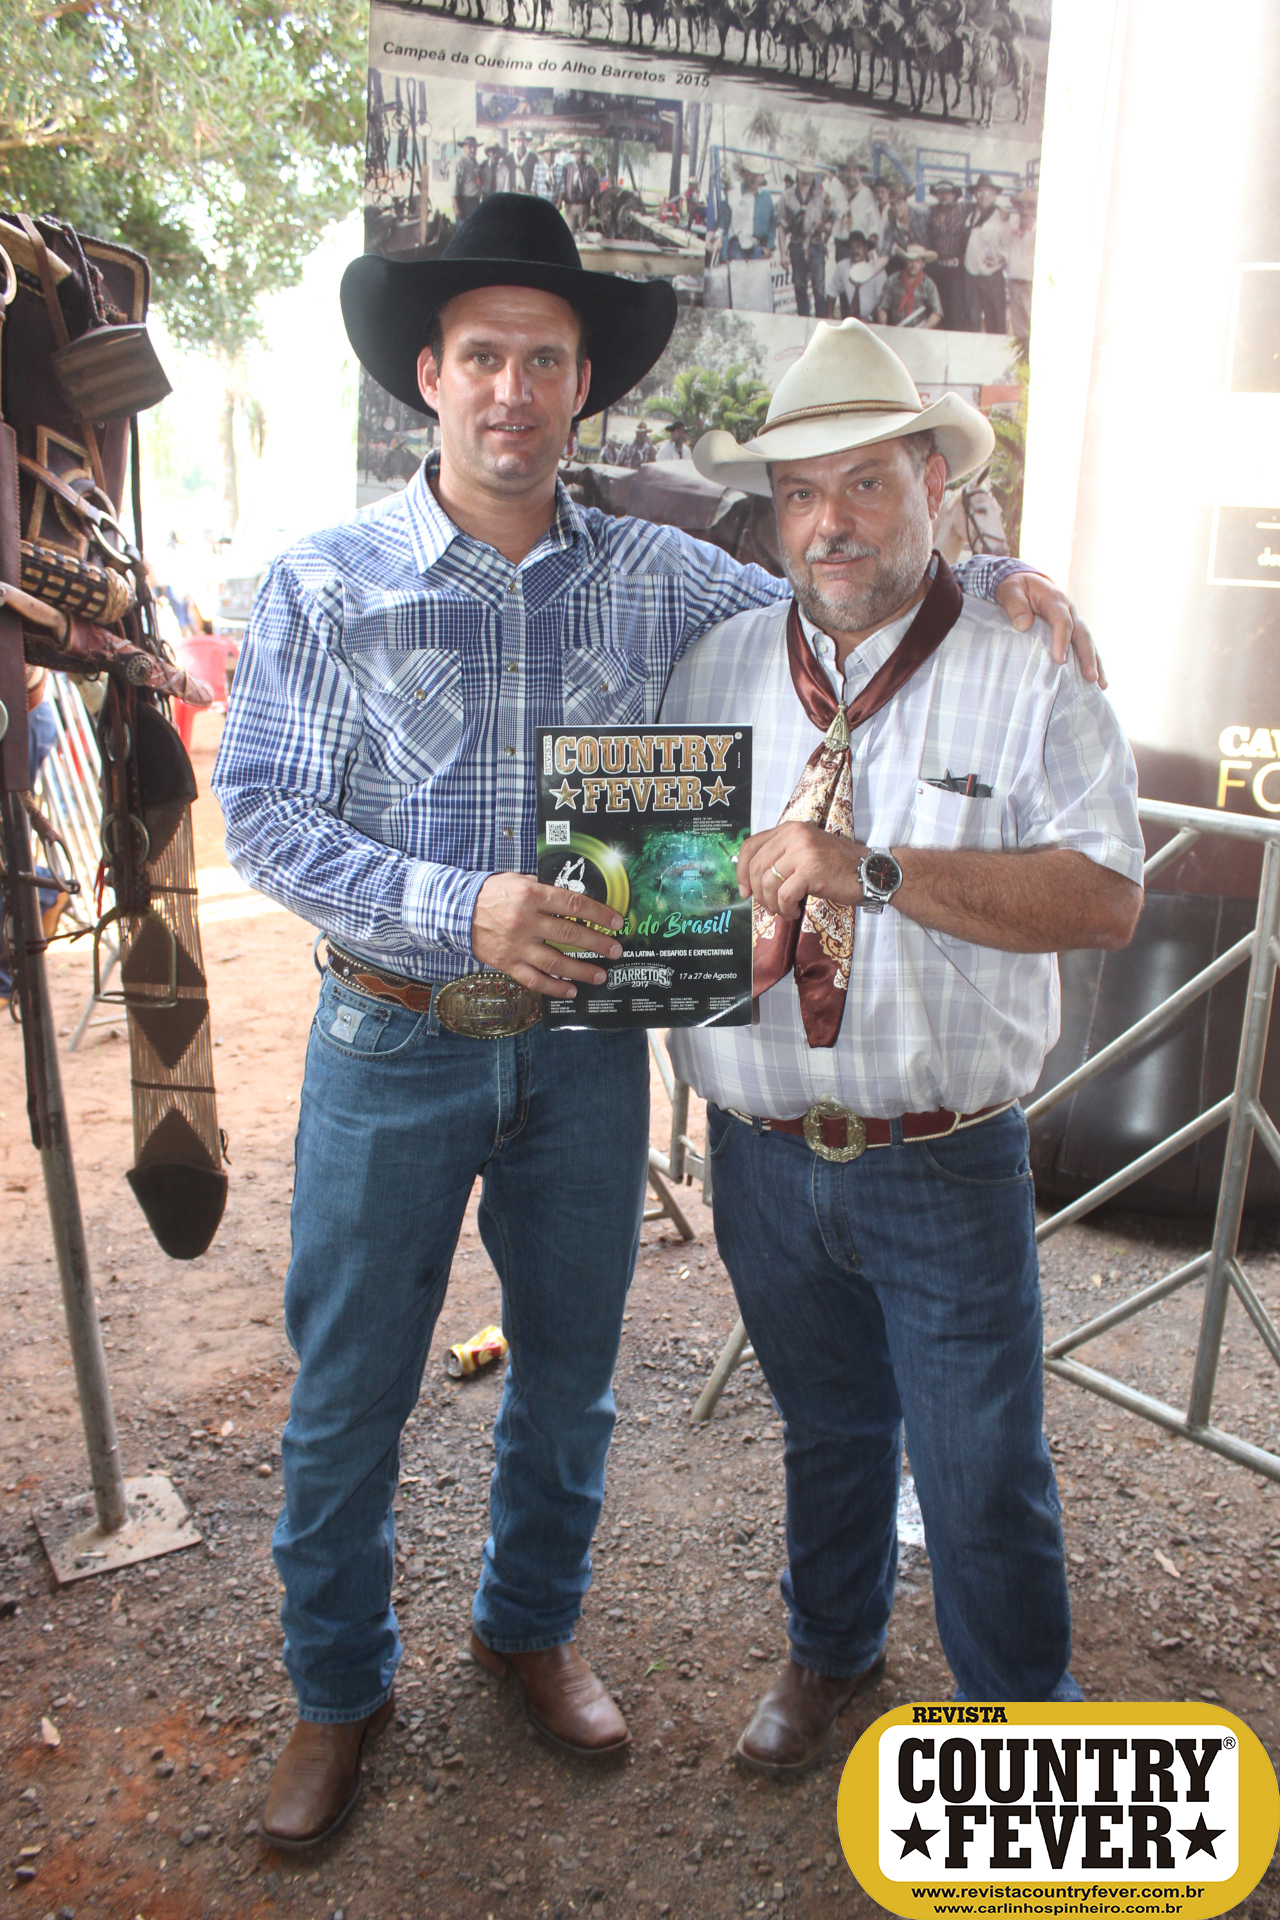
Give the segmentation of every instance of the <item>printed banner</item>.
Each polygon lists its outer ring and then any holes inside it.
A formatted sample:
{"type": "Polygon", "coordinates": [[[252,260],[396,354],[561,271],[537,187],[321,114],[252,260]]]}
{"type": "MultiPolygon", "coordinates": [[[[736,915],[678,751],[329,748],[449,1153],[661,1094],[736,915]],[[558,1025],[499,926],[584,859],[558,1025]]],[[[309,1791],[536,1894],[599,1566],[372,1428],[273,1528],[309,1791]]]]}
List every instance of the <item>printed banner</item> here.
{"type": "Polygon", "coordinates": [[[880,1718],[861,1736],[844,1770],[838,1797],[838,1826],[849,1865],[864,1890],[889,1911],[903,1915],[1192,1915],[1205,1920],[1243,1902],[1267,1871],[1280,1829],[1280,1790],[1266,1749],[1243,1721],[1215,1705],[1128,1703],[903,1706],[880,1718]]]}
{"type": "Polygon", "coordinates": [[[750,1024],[752,952],[751,900],[739,897],[736,862],[751,819],[751,731],[750,727],[717,731],[645,730],[591,733],[539,728],[538,879],[606,904],[623,917],[620,960],[606,963],[607,979],[601,987],[580,986],[574,1000],[543,998],[545,1025],[607,1028],[750,1024]]]}
{"type": "MultiPolygon", "coordinates": [[[[501,19],[459,18],[455,0],[439,5],[374,3],[371,17],[365,193],[366,247],[404,258],[440,254],[457,224],[497,190],[541,195],[562,209],[588,269],[671,281],[682,309],[673,341],[657,368],[605,416],[584,422],[563,474],[581,504],[675,525],[780,572],[767,506],[699,479],[689,448],[711,426],[748,438],[761,423],[772,391],[819,321],[854,315],[885,331],[928,402],[951,390],[988,412],[998,433],[994,462],[948,498],[938,540],[948,559],[1017,550],[1020,530],[1027,357],[1050,0],[1015,7],[937,0],[897,10],[841,0],[792,7],[773,0],[507,0],[501,19]]],[[[404,484],[434,443],[433,425],[362,378],[357,496],[361,506],[404,484]]]]}

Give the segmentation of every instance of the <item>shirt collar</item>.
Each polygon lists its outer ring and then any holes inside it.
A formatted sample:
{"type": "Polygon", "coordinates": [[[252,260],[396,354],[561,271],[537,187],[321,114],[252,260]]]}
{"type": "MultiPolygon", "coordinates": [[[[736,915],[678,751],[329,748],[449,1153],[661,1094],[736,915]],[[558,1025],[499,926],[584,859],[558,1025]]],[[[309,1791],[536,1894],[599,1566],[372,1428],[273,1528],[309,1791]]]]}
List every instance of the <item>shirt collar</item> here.
{"type": "MultiPolygon", "coordinates": [[[[493,551],[458,527],[438,502],[430,484],[430,477],[439,471],[439,451],[429,454],[405,489],[404,498],[417,564],[423,573],[430,571],[457,540],[493,551]]],[[[522,564],[548,546],[568,551],[577,543],[585,528],[581,514],[561,481],[557,477],[554,514],[548,533],[522,564]]]]}
{"type": "MultiPolygon", "coordinates": [[[[870,635],[846,657],[844,669],[844,698],[846,704],[859,688],[895,651],[923,605],[922,601],[907,612],[870,635]]],[[[807,641],[839,694],[840,678],[835,663],[834,642],[800,610],[801,626],[807,641]]],[[[930,580],[936,571],[936,562],[930,559],[930,580]]]]}

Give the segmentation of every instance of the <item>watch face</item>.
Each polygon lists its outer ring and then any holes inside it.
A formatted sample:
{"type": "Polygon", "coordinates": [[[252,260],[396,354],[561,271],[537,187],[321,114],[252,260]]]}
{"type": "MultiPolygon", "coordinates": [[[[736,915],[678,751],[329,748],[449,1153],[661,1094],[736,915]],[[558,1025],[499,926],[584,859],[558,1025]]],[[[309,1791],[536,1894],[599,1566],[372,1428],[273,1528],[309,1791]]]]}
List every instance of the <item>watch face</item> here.
{"type": "Polygon", "coordinates": [[[887,852],[872,852],[866,856],[863,865],[863,886],[881,894],[892,893],[901,883],[901,871],[895,859],[887,852]]]}

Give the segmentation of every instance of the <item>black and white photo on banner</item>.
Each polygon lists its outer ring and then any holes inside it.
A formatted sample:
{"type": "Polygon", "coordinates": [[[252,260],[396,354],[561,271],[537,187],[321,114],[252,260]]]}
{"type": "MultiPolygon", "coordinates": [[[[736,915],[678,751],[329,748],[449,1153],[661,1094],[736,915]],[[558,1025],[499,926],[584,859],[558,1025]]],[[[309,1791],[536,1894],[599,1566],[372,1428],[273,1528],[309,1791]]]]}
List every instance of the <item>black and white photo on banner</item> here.
{"type": "MultiPolygon", "coordinates": [[[[366,248],[406,258],[441,254],[460,221],[498,191],[541,196],[563,213],[586,268],[672,284],[683,321],[659,371],[703,398],[662,418],[653,391],[637,396],[636,411],[583,422],[574,453],[580,463],[635,472],[652,464],[685,468],[710,381],[722,383],[711,409],[744,438],[754,429],[753,386],[764,374],[754,347],[737,363],[723,350],[737,323],[772,316],[790,327],[798,352],[815,320],[853,316],[917,339],[903,355],[926,383],[989,396],[1008,426],[1007,462],[1016,465],[1022,428],[1018,363],[1028,353],[1048,5],[1018,13],[972,1],[906,8],[910,36],[896,51],[871,0],[801,10],[795,18],[822,25],[832,48],[825,62],[788,46],[782,8],[756,10],[763,37],[742,49],[730,22],[723,57],[713,8],[625,7],[500,0],[501,17],[463,19],[443,8],[374,2],[371,19],[365,206],[366,248]],[[1023,105],[969,94],[978,29],[1006,48],[1008,69],[1032,76],[1023,105]],[[841,50],[849,13],[865,7],[883,44],[862,47],[856,67],[841,50]],[[698,358],[676,364],[690,322],[705,313],[698,358]],[[940,65],[918,51],[940,37],[963,46],[940,65]],[[973,335],[970,349],[941,341],[973,335]]],[[[404,483],[433,443],[433,425],[362,376],[358,499],[363,504],[404,483]]],[[[1006,526],[1020,517],[1019,485],[1004,488],[1006,526]]]]}

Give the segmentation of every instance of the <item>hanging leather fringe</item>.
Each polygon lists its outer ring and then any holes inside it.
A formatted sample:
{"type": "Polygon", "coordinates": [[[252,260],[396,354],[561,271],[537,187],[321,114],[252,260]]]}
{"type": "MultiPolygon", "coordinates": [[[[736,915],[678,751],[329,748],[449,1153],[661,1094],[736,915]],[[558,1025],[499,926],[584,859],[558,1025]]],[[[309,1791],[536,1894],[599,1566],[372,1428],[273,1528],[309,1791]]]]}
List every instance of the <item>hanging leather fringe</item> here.
{"type": "Polygon", "coordinates": [[[160,644],[141,543],[136,414],[169,390],[144,328],[150,278],[145,260],[128,250],[79,236],[59,221],[0,214],[0,316],[5,332],[3,411],[17,435],[0,435],[0,503],[9,535],[0,567],[0,622],[21,621],[27,659],[57,671],[106,674],[108,689],[100,717],[105,867],[116,906],[94,933],[94,991],[100,991],[100,945],[112,929],[120,944],[120,991],[100,996],[124,1004],[128,1020],[135,1162],[126,1176],[160,1246],[173,1258],[190,1259],[207,1249],[222,1217],[228,1188],[213,1080],[209,1010],[199,930],[191,806],[197,787],[185,748],[158,705],[168,695],[207,705],[213,694],[179,668],[160,644]],[[129,442],[133,442],[134,541],[120,524],[129,442]]]}

